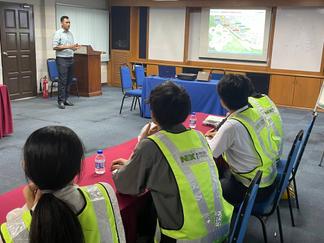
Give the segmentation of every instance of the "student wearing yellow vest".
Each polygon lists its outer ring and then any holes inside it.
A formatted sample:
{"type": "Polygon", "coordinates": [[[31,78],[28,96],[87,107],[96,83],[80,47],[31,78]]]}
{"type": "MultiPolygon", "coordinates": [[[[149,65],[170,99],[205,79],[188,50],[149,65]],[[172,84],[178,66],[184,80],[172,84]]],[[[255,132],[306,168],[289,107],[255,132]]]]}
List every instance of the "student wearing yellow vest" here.
{"type": "Polygon", "coordinates": [[[223,156],[228,166],[228,171],[221,171],[222,176],[221,181],[224,198],[232,204],[236,206],[242,202],[250,182],[254,177],[257,170],[263,170],[263,175],[260,184],[258,195],[256,200],[259,201],[268,196],[273,191],[275,178],[277,173],[276,162],[279,156],[279,147],[273,136],[274,132],[272,127],[262,112],[249,103],[250,87],[250,81],[246,76],[229,74],[224,76],[218,84],[217,89],[222,104],[229,112],[226,122],[222,125],[216,133],[208,142],[215,158],[223,156]]]}
{"type": "Polygon", "coordinates": [[[274,103],[267,95],[258,93],[255,90],[254,86],[251,81],[250,84],[250,93],[249,102],[252,106],[260,111],[264,116],[271,127],[273,131],[273,135],[272,136],[277,146],[280,150],[279,151],[279,155],[278,159],[279,159],[282,153],[283,145],[283,128],[282,121],[280,113],[278,109],[274,103]]]}
{"type": "Polygon", "coordinates": [[[22,190],[27,204],[23,207],[12,211],[7,215],[7,222],[1,225],[0,236],[0,242],[11,243],[19,242],[24,243],[90,243],[111,242],[115,243],[126,242],[121,218],[116,197],[112,188],[107,184],[101,183],[85,187],[79,187],[73,183],[74,178],[80,175],[84,151],[82,143],[76,134],[69,128],[58,126],[49,126],[37,130],[31,134],[24,145],[23,158],[23,168],[29,184],[22,190]]]}
{"type": "MultiPolygon", "coordinates": [[[[191,110],[190,98],[184,89],[168,81],[155,88],[151,93],[149,101],[151,108],[152,119],[159,128],[157,132],[141,140],[137,146],[130,160],[120,159],[113,161],[112,170],[118,169],[113,178],[118,191],[125,194],[137,195],[148,189],[152,197],[158,220],[155,242],[167,243],[184,241],[193,243],[204,242],[221,242],[227,237],[233,208],[222,196],[222,191],[218,176],[218,171],[213,159],[212,153],[204,136],[198,131],[186,128],[182,125],[191,110]]],[[[147,129],[148,136],[151,132],[147,129]]]]}

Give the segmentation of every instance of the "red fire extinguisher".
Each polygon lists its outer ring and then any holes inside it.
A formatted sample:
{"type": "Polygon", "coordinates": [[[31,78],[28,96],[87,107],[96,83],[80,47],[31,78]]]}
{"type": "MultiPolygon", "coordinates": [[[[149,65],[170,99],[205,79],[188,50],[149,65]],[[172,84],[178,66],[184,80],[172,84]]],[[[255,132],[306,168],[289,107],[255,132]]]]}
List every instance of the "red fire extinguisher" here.
{"type": "Polygon", "coordinates": [[[43,86],[42,93],[43,98],[48,98],[48,81],[46,76],[43,77],[42,86],[43,86]]]}

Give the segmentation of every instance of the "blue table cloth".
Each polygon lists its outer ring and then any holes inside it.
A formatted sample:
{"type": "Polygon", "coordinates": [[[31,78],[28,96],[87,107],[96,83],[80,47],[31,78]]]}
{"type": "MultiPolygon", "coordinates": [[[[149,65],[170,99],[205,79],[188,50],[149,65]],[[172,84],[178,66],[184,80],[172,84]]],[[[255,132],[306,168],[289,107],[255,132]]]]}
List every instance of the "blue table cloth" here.
{"type": "Polygon", "coordinates": [[[164,78],[156,76],[149,76],[144,79],[142,91],[142,107],[143,115],[146,119],[151,117],[149,104],[147,104],[151,91],[157,86],[167,80],[170,80],[186,89],[186,90],[190,96],[191,100],[192,112],[201,112],[209,114],[222,115],[222,116],[226,115],[226,110],[221,106],[220,99],[217,93],[216,88],[219,80],[210,80],[210,82],[188,81],[178,79],[174,78],[172,79],[168,78],[164,78]]]}

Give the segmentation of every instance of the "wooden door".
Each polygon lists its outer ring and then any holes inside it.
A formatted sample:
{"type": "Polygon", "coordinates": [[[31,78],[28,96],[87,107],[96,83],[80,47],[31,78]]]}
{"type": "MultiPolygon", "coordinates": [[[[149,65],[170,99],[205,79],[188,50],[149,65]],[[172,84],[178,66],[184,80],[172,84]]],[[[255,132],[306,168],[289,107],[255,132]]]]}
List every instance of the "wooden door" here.
{"type": "Polygon", "coordinates": [[[314,108],[320,91],[321,85],[321,80],[319,79],[314,78],[296,77],[295,88],[294,96],[293,101],[293,105],[297,107],[301,107],[314,108]]]}
{"type": "Polygon", "coordinates": [[[21,98],[35,96],[37,92],[36,72],[35,49],[34,24],[33,17],[33,10],[32,6],[24,4],[4,3],[0,2],[0,25],[1,29],[0,33],[2,54],[3,78],[4,82],[8,87],[11,99],[21,98]]]}
{"type": "Polygon", "coordinates": [[[282,105],[291,106],[293,103],[294,91],[295,81],[295,77],[293,76],[275,75],[271,75],[270,86],[269,91],[269,95],[274,102],[278,105],[282,105]]]}

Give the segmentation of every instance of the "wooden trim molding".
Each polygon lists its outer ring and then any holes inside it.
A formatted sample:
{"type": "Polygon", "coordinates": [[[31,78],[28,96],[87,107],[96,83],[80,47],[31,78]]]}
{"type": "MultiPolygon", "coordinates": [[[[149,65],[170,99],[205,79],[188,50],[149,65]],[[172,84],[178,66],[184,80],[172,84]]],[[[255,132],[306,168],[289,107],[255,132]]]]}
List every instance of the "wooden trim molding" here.
{"type": "Polygon", "coordinates": [[[143,0],[110,0],[110,4],[113,6],[139,6],[162,7],[231,7],[235,6],[236,8],[249,7],[271,7],[280,6],[303,7],[319,7],[324,6],[324,2],[321,0],[271,0],[273,1],[265,0],[229,0],[225,1],[205,0],[204,1],[198,0],[192,0],[170,1],[165,1],[143,0]]]}
{"type": "Polygon", "coordinates": [[[184,42],[184,51],[183,62],[187,62],[188,58],[189,47],[189,43],[190,27],[190,8],[186,8],[185,25],[184,42]]]}
{"type": "Polygon", "coordinates": [[[168,61],[160,60],[156,60],[136,59],[130,58],[129,61],[131,63],[136,63],[154,65],[169,65],[179,67],[184,67],[201,68],[207,70],[218,70],[226,72],[252,73],[265,73],[273,75],[293,76],[300,77],[317,78],[324,79],[324,75],[318,72],[310,72],[291,70],[271,69],[265,66],[257,66],[247,65],[216,63],[199,62],[197,61],[193,62],[191,61],[186,63],[182,62],[168,61]]]}
{"type": "Polygon", "coordinates": [[[139,8],[137,7],[131,7],[130,12],[130,46],[131,56],[134,57],[138,58],[139,54],[139,8]]]}
{"type": "Polygon", "coordinates": [[[273,7],[271,11],[271,21],[269,37],[268,50],[268,59],[267,63],[269,67],[271,67],[272,55],[273,50],[274,34],[275,30],[276,16],[277,8],[275,7],[273,7]]]}

